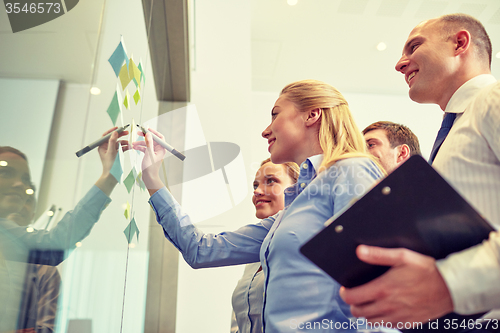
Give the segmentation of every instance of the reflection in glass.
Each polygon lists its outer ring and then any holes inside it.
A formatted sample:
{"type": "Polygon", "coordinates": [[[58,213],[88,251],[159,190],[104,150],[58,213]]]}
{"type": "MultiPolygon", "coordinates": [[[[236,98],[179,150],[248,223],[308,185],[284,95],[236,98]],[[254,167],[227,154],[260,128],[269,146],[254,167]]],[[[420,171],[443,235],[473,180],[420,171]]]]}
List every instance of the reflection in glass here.
{"type": "MultiPolygon", "coordinates": [[[[98,149],[103,165],[103,174],[83,199],[78,204],[73,211],[67,213],[52,230],[37,230],[27,226],[32,222],[34,216],[36,201],[26,154],[9,146],[0,147],[0,231],[0,283],[3,303],[5,304],[4,313],[0,318],[0,331],[19,329],[34,329],[38,332],[53,332],[61,278],[55,266],[61,263],[69,252],[75,248],[76,244],[88,235],[104,209],[110,201],[109,196],[118,182],[109,172],[117,155],[117,144],[118,134],[113,133],[108,142],[103,143],[98,149]]],[[[122,142],[123,149],[128,149],[127,144],[122,142]]],[[[127,135],[126,131],[119,135],[127,135]]]]}

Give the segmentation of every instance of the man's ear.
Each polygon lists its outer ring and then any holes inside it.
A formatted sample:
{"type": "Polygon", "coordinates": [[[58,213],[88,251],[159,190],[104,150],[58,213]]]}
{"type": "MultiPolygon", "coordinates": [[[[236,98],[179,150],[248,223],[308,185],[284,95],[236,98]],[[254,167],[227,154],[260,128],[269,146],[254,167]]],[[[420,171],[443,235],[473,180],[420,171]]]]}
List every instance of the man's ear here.
{"type": "Polygon", "coordinates": [[[322,109],[320,108],[316,108],[309,111],[308,111],[306,120],[305,121],[307,127],[312,126],[315,124],[319,124],[320,122],[321,117],[322,113],[322,109]]]}
{"type": "Polygon", "coordinates": [[[471,44],[471,37],[470,33],[466,30],[460,30],[460,31],[456,33],[454,37],[455,49],[455,55],[460,55],[466,52],[470,48],[471,44]]]}
{"type": "Polygon", "coordinates": [[[410,156],[410,149],[408,145],[407,144],[403,144],[398,147],[399,150],[397,158],[397,161],[396,161],[398,165],[406,161],[410,156]]]}

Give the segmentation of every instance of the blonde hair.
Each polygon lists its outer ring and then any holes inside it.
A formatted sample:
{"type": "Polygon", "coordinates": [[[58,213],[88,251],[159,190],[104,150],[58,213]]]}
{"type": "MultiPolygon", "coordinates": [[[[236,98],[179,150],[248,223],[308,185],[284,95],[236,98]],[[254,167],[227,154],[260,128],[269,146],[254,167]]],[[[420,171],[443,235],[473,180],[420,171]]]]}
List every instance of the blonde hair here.
{"type": "MultiPolygon", "coordinates": [[[[286,163],[282,163],[282,164],[287,172],[287,174],[290,178],[291,180],[294,185],[297,181],[299,176],[300,170],[299,166],[294,162],[284,162],[286,163]]],[[[268,158],[263,161],[262,161],[260,165],[261,167],[267,163],[272,163],[271,159],[269,158],[268,158]]]]}
{"type": "Polygon", "coordinates": [[[293,103],[299,112],[304,112],[319,108],[322,110],[320,128],[318,133],[320,146],[323,151],[323,160],[319,168],[318,173],[324,171],[338,160],[355,157],[367,157],[376,162],[372,156],[366,153],[366,143],[351,114],[347,102],[340,92],[332,86],[323,82],[315,80],[303,80],[289,84],[281,91],[281,95],[285,95],[286,99],[293,103]]]}

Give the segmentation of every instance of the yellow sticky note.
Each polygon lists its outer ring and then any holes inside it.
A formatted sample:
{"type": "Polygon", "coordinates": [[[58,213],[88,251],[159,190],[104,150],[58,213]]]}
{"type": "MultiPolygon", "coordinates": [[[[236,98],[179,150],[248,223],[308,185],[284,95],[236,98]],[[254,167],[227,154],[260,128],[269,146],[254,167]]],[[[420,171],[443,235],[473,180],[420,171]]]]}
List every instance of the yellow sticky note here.
{"type": "Polygon", "coordinates": [[[134,80],[135,85],[140,87],[141,72],[139,68],[137,67],[132,58],[130,58],[129,63],[129,77],[134,80]]]}
{"type": "Polygon", "coordinates": [[[138,68],[141,72],[141,81],[144,80],[145,80],[144,72],[142,64],[142,61],[141,61],[138,66],[138,68]]]}
{"type": "Polygon", "coordinates": [[[129,73],[127,66],[127,64],[124,64],[121,69],[119,74],[120,82],[121,80],[122,89],[125,90],[128,85],[132,79],[132,78],[129,73]]]}
{"type": "Polygon", "coordinates": [[[131,207],[129,202],[127,202],[127,205],[125,210],[124,215],[125,216],[127,220],[129,220],[131,207]]]}

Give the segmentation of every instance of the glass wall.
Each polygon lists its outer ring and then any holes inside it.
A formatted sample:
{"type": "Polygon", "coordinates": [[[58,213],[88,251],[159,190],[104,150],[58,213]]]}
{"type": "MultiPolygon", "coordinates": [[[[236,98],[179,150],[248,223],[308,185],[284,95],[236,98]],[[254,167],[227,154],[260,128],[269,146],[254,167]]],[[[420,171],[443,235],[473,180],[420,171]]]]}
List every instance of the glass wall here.
{"type": "MultiPolygon", "coordinates": [[[[149,237],[150,209],[146,202],[149,196],[140,180],[141,155],[134,151],[103,157],[102,163],[97,147],[77,158],[76,152],[98,139],[110,128],[130,124],[127,131],[137,133],[135,124],[142,124],[158,115],[158,107],[150,58],[145,18],[141,1],[96,0],[92,1],[67,1],[60,3],[61,13],[54,18],[44,17],[40,11],[23,12],[24,2],[0,11],[0,59],[0,96],[2,132],[0,141],[0,152],[0,331],[68,332],[144,332],[149,258],[149,237]],[[26,18],[30,23],[40,19],[41,25],[14,32],[26,18]],[[15,17],[16,7],[25,18],[15,17]]],[[[40,4],[45,13],[49,10],[45,3],[40,4]]],[[[135,135],[123,137],[128,140],[136,140],[135,135]]]]}
{"type": "MultiPolygon", "coordinates": [[[[178,183],[171,183],[171,192],[190,213],[208,213],[200,218],[196,226],[206,232],[232,230],[249,223],[257,222],[249,188],[260,162],[268,157],[267,141],[260,136],[270,121],[270,111],[284,84],[312,77],[335,85],[345,94],[360,128],[382,119],[407,124],[418,136],[425,156],[430,149],[443,116],[437,106],[423,106],[409,101],[407,87],[394,65],[400,56],[400,49],[412,27],[425,18],[464,10],[486,22],[493,42],[500,36],[500,10],[496,0],[472,7],[467,0],[401,2],[400,14],[390,12],[394,1],[299,1],[294,7],[281,0],[189,0],[190,103],[158,102],[155,79],[172,69],[171,63],[153,71],[148,31],[154,17],[166,16],[165,10],[144,10],[145,2],[151,9],[156,0],[63,0],[56,16],[37,16],[40,9],[50,10],[46,2],[32,12],[26,1],[13,2],[0,11],[0,332],[35,329],[37,332],[219,332],[230,331],[231,295],[244,267],[192,270],[165,239],[147,203],[149,196],[139,180],[142,155],[130,150],[113,159],[113,177],[119,181],[108,196],[109,187],[99,181],[104,168],[96,148],[77,158],[75,153],[102,136],[110,127],[128,125],[136,133],[129,140],[137,140],[135,124],[156,124],[179,151],[223,143],[237,148],[238,165],[232,180],[213,168],[206,172],[218,177],[218,189],[223,195],[216,195],[213,184],[180,184],[188,178],[183,167],[171,160],[165,164],[165,172],[187,177],[178,183]],[[389,45],[385,53],[375,48],[382,40],[389,45]],[[209,205],[207,196],[221,206],[209,205]],[[9,16],[17,11],[23,18],[9,16]]],[[[498,48],[494,43],[493,75],[498,76],[498,48]]]]}

